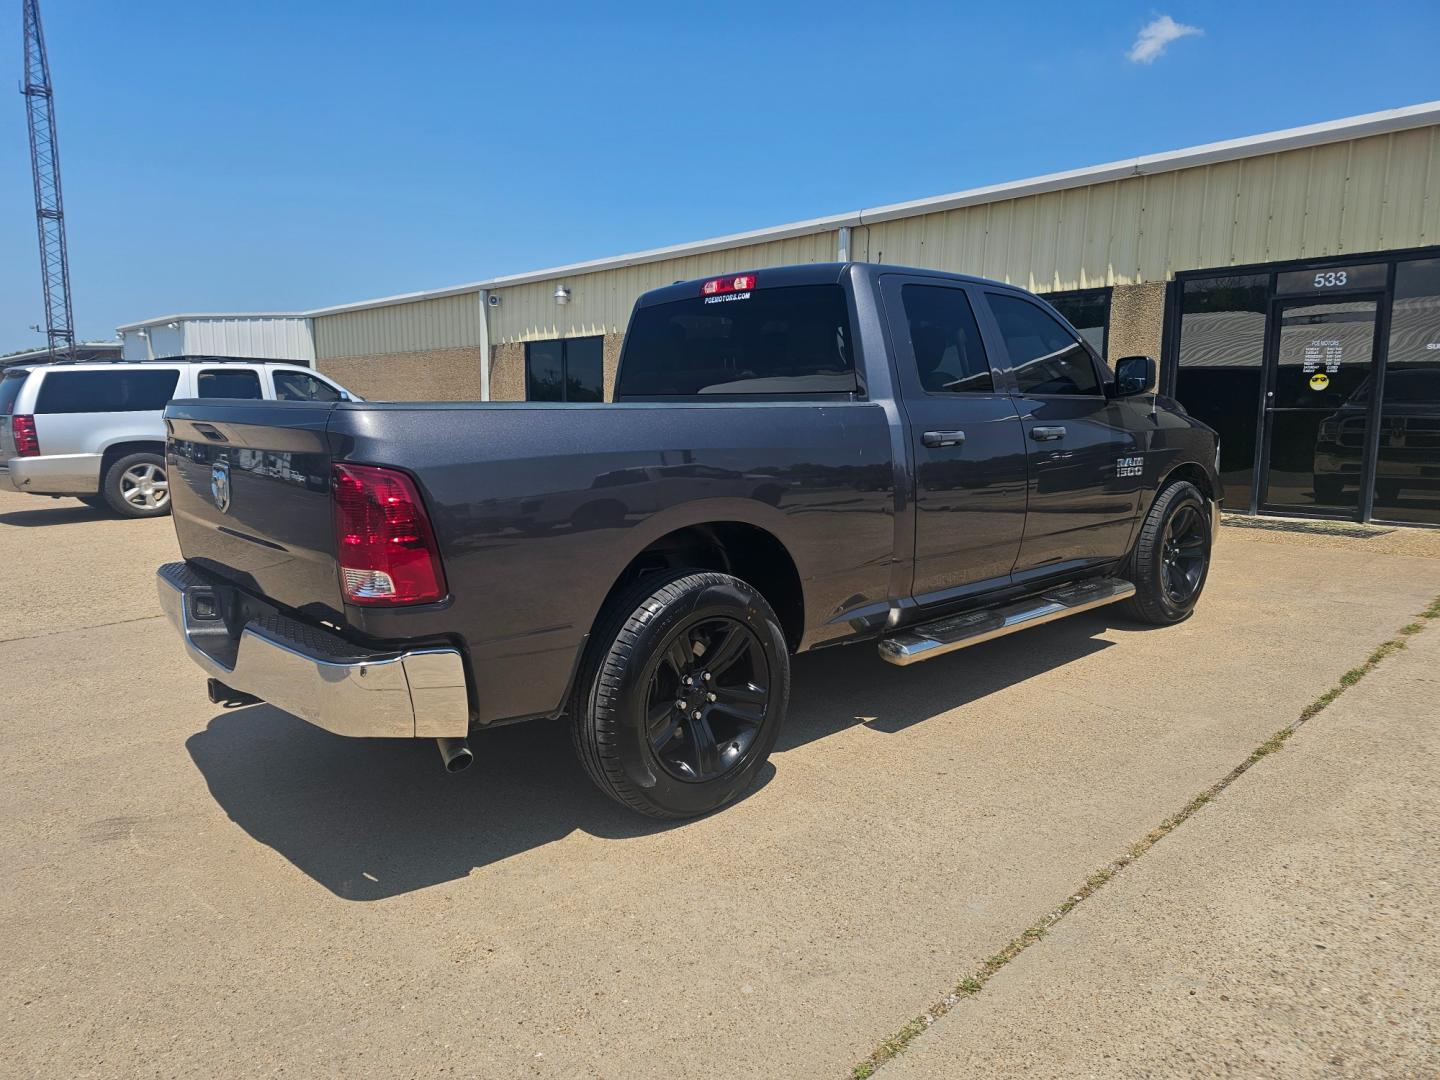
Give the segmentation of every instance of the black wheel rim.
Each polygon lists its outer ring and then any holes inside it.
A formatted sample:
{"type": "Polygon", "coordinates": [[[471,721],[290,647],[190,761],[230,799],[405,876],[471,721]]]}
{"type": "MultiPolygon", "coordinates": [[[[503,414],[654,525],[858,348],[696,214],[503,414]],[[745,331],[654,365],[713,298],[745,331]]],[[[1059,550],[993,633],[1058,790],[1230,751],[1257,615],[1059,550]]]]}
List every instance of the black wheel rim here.
{"type": "Polygon", "coordinates": [[[1172,515],[1166,527],[1163,549],[1163,578],[1166,595],[1173,604],[1183,605],[1192,600],[1200,588],[1208,555],[1207,525],[1204,515],[1198,507],[1185,503],[1172,515]]]}
{"type": "Polygon", "coordinates": [[[671,775],[686,782],[703,782],[722,776],[743,760],[763,726],[769,707],[769,667],[760,641],[750,628],[735,618],[707,616],[673,631],[652,671],[646,701],[646,727],[649,744],[659,764],[671,775]]]}

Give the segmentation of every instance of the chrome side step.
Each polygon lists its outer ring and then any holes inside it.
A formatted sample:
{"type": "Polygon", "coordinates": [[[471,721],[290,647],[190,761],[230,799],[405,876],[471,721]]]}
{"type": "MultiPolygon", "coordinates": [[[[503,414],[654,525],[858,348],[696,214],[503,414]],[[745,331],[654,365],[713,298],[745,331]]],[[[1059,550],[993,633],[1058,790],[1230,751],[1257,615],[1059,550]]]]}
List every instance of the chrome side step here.
{"type": "Polygon", "coordinates": [[[907,628],[878,642],[878,650],[882,659],[899,666],[907,666],[1024,629],[1053,621],[1125,599],[1136,592],[1134,584],[1120,578],[1105,577],[1065,585],[1005,606],[983,609],[907,628]]]}

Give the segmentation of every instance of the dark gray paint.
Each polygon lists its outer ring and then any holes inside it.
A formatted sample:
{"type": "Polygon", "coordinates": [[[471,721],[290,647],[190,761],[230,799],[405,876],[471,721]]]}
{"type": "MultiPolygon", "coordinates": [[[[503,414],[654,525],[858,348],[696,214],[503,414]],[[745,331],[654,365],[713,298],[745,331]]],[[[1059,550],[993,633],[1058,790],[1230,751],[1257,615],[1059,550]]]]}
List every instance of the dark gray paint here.
{"type": "MultiPolygon", "coordinates": [[[[1044,582],[1111,568],[1127,551],[1137,518],[1161,479],[1181,463],[1200,468],[1217,496],[1213,434],[1168,400],[1151,396],[1073,402],[1015,397],[1001,369],[995,395],[936,400],[910,386],[908,332],[902,313],[887,311],[879,286],[883,275],[923,277],[970,290],[978,312],[983,283],[953,275],[851,264],[761,270],[759,287],[841,281],[850,296],[862,393],[836,400],[731,400],[570,405],[526,403],[175,402],[168,411],[176,529],[189,561],[309,618],[341,625],[358,639],[374,642],[448,640],[467,655],[479,722],[555,713],[562,707],[580,653],[607,594],[637,554],[659,538],[687,526],[738,521],[777,539],[794,563],[803,587],[802,650],[880,631],[1044,582]],[[336,579],[328,468],[335,459],[403,468],[415,477],[426,501],[442,552],[450,595],[438,604],[386,610],[342,605],[336,579]],[[223,459],[231,469],[232,506],[222,514],[210,500],[210,467],[223,459]],[[1065,445],[1030,443],[1025,426],[1056,421],[1077,432],[1065,445]],[[964,429],[968,439],[958,447],[924,450],[918,434],[933,427],[964,429]],[[1145,476],[1124,482],[1114,475],[1114,457],[1133,451],[1146,458],[1145,476]]],[[[640,305],[698,293],[697,282],[647,293],[640,305]]]]}

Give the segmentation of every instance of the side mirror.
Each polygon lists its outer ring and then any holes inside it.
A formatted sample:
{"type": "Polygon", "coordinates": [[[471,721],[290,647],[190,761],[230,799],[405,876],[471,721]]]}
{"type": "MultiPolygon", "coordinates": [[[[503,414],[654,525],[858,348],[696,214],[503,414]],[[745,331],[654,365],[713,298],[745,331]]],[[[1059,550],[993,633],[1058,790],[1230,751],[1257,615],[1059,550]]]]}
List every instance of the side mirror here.
{"type": "Polygon", "coordinates": [[[1149,356],[1137,355],[1120,358],[1115,365],[1115,385],[1114,396],[1123,397],[1141,394],[1151,390],[1155,387],[1157,379],[1157,366],[1155,360],[1149,356]]]}
{"type": "Polygon", "coordinates": [[[350,402],[352,399],[350,394],[346,391],[341,390],[338,394],[338,400],[342,402],[350,402]]]}

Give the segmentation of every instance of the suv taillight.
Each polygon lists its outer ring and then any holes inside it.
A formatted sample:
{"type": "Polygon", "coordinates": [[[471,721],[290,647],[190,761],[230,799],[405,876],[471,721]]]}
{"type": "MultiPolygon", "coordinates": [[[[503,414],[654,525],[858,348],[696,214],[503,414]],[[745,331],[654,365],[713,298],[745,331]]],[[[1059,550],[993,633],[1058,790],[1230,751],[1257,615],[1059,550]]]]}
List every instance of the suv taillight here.
{"type": "Polygon", "coordinates": [[[339,569],[344,596],[347,602],[365,605],[401,605],[439,601],[446,591],[439,553],[424,505],[412,480],[404,473],[382,467],[336,464],[332,468],[332,493],[339,569]]]}
{"type": "Polygon", "coordinates": [[[12,431],[15,455],[21,457],[39,456],[40,452],[34,417],[30,415],[13,415],[12,420],[12,431]]]}

